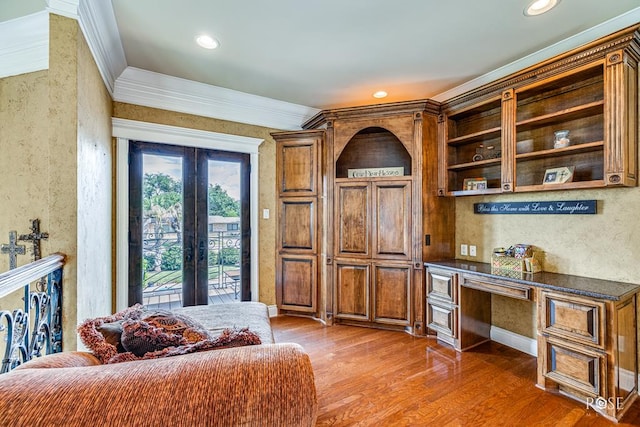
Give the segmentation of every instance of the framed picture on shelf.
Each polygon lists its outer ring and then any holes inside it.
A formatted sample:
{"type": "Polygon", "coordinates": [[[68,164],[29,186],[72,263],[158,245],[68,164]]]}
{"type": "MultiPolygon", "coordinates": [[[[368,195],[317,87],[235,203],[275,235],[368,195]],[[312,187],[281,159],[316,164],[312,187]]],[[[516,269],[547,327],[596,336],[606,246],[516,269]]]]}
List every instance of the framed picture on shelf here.
{"type": "Polygon", "coordinates": [[[563,183],[572,182],[575,168],[574,166],[566,166],[557,168],[547,169],[544,176],[543,183],[544,185],[551,184],[559,184],[563,183]]]}
{"type": "Polygon", "coordinates": [[[466,178],[463,182],[463,190],[467,191],[470,190],[483,190],[487,188],[487,180],[484,178],[466,178]]]}

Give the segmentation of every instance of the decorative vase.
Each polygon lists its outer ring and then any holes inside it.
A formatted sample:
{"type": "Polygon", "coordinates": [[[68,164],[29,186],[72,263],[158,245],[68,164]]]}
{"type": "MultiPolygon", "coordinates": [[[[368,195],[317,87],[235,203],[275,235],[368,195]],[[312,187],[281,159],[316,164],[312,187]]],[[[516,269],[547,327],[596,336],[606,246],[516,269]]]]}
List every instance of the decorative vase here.
{"type": "Polygon", "coordinates": [[[555,137],[554,142],[554,148],[562,148],[566,147],[570,145],[570,141],[569,136],[570,131],[568,130],[562,130],[554,132],[555,137]]]}

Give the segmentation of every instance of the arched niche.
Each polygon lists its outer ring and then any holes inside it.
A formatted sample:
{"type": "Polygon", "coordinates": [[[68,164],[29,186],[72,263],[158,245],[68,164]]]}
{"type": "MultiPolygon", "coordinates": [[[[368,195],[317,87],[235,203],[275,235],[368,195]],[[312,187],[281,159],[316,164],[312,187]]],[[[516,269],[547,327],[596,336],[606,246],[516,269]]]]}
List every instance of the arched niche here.
{"type": "Polygon", "coordinates": [[[410,176],[412,168],[412,160],[410,155],[402,143],[392,132],[380,127],[368,127],[356,133],[346,145],[336,162],[335,169],[336,178],[347,178],[349,169],[377,168],[394,167],[404,167],[404,176],[410,176]]]}

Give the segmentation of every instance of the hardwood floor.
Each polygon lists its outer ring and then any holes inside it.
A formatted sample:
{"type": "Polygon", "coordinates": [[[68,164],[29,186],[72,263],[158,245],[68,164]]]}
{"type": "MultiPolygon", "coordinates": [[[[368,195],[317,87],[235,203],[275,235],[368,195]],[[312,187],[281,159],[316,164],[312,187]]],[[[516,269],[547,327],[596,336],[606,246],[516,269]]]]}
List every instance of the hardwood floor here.
{"type": "MultiPolygon", "coordinates": [[[[276,342],[295,342],[301,344],[309,354],[314,368],[319,407],[317,426],[604,426],[615,425],[581,403],[569,398],[535,388],[536,358],[494,342],[484,344],[471,351],[459,353],[429,338],[415,338],[405,333],[339,325],[326,328],[312,319],[286,316],[271,319],[276,342]]],[[[640,425],[640,400],[628,412],[618,426],[640,425]]]]}

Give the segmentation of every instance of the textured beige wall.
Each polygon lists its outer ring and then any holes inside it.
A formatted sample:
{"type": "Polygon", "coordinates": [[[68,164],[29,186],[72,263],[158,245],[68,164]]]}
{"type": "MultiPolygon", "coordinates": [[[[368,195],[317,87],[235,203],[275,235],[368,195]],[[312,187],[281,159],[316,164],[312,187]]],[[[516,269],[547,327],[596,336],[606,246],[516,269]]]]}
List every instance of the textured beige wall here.
{"type": "MultiPolygon", "coordinates": [[[[41,222],[41,229],[46,232],[50,229],[49,194],[48,87],[49,77],[47,70],[0,79],[0,170],[2,174],[0,181],[0,243],[8,243],[8,233],[13,230],[20,234],[29,232],[30,219],[40,218],[41,222]]],[[[0,301],[0,310],[6,309],[11,310],[22,306],[22,291],[0,301]]],[[[54,236],[42,242],[41,249],[43,254],[51,253],[51,248],[57,246],[57,240],[54,236]]],[[[16,258],[18,266],[26,264],[32,260],[32,253],[29,246],[25,244],[27,253],[16,258]]],[[[0,255],[0,272],[8,271],[9,267],[9,259],[7,255],[0,255]]]]}
{"type": "MultiPolygon", "coordinates": [[[[50,53],[49,70],[0,79],[0,169],[8,173],[0,182],[0,239],[4,244],[10,230],[27,233],[30,219],[41,218],[41,230],[50,232],[50,238],[42,242],[42,253],[62,252],[68,256],[64,270],[63,299],[64,350],[74,350],[77,345],[76,327],[81,313],[93,315],[105,314],[111,311],[111,162],[111,102],[75,20],[55,15],[50,15],[50,53]],[[81,291],[76,285],[82,280],[81,291]]],[[[4,255],[0,259],[0,272],[8,269],[8,259],[4,255]]],[[[19,265],[28,263],[31,259],[31,254],[19,257],[19,265]]],[[[5,299],[2,303],[14,308],[19,306],[5,299]]]]}
{"type": "MultiPolygon", "coordinates": [[[[638,259],[640,240],[640,188],[612,188],[608,189],[548,192],[479,197],[461,197],[456,199],[456,245],[458,258],[489,262],[492,249],[496,247],[506,247],[518,243],[532,244],[543,252],[543,267],[546,271],[640,284],[640,265],[638,259]],[[479,202],[532,201],[550,201],[554,200],[597,200],[598,208],[596,215],[478,215],[473,213],[473,204],[479,202]],[[477,246],[479,255],[475,258],[459,256],[459,246],[464,243],[477,246]]],[[[493,296],[492,307],[493,325],[531,337],[535,336],[535,308],[533,304],[518,302],[511,299],[493,296]]]]}
{"type": "MultiPolygon", "coordinates": [[[[152,123],[162,124],[214,132],[258,138],[265,140],[259,147],[259,210],[268,209],[275,214],[275,141],[271,138],[270,133],[273,129],[181,113],[122,103],[114,102],[113,117],[152,123]]],[[[275,291],[275,234],[276,220],[272,214],[270,219],[259,219],[259,252],[258,256],[259,274],[259,300],[269,305],[276,304],[275,291]]]]}
{"type": "Polygon", "coordinates": [[[112,165],[113,161],[111,129],[112,101],[86,42],[79,32],[77,51],[77,67],[78,95],[77,112],[78,116],[77,129],[77,172],[78,176],[77,195],[77,234],[78,254],[77,252],[77,320],[81,321],[89,317],[102,316],[112,313],[112,199],[112,165]]]}
{"type": "Polygon", "coordinates": [[[74,328],[78,323],[77,312],[77,187],[78,183],[77,166],[77,42],[79,31],[77,24],[74,20],[50,14],[49,91],[49,114],[47,120],[49,124],[49,148],[48,155],[50,164],[49,183],[49,206],[51,217],[48,232],[58,240],[54,251],[65,253],[67,257],[64,273],[63,301],[64,349],[75,349],[77,344],[74,328]]]}

